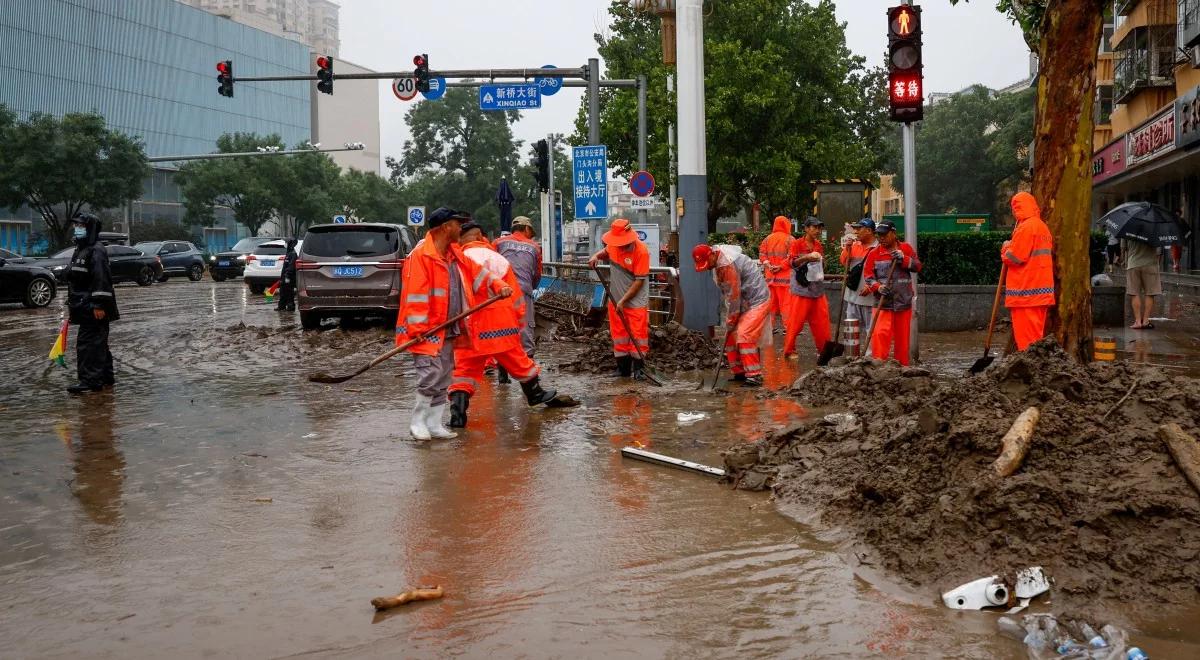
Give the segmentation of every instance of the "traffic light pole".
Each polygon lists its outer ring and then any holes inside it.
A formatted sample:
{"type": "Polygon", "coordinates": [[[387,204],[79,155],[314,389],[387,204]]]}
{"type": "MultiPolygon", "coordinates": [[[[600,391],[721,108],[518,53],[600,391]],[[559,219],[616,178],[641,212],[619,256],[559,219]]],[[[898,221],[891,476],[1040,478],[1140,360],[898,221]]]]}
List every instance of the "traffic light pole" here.
{"type": "Polygon", "coordinates": [[[364,146],[355,145],[341,148],[319,149],[303,149],[247,152],[234,152],[203,154],[153,157],[147,158],[148,163],[199,160],[208,160],[247,157],[295,155],[299,154],[324,153],[364,150],[364,146]]]}
{"type": "Polygon", "coordinates": [[[707,214],[705,91],[703,25],[703,0],[678,0],[676,4],[677,60],[678,86],[677,98],[679,163],[678,191],[684,206],[678,229],[681,290],[684,300],[683,326],[693,330],[706,331],[718,323],[717,303],[719,296],[714,283],[706,273],[697,272],[692,266],[691,253],[696,246],[707,241],[707,214]]]}
{"type": "MultiPolygon", "coordinates": [[[[917,186],[915,125],[911,122],[904,122],[902,136],[903,150],[905,218],[904,226],[905,236],[914,251],[918,250],[917,191],[917,186]]],[[[914,362],[919,361],[919,306],[916,302],[919,295],[914,300],[910,329],[910,359],[914,362]]],[[[918,274],[912,273],[913,292],[918,292],[918,274]]],[[[902,0],[901,5],[912,5],[911,0],[902,0]]]]}

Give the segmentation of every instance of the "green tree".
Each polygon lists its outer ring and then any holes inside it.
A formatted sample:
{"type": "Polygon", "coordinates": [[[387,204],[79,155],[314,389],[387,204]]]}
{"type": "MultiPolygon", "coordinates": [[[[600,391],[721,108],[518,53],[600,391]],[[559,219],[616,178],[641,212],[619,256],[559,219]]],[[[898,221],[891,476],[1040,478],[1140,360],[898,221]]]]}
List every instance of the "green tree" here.
{"type": "MultiPolygon", "coordinates": [[[[518,201],[514,202],[513,216],[524,215],[533,220],[536,226],[540,227],[541,216],[540,207],[540,191],[537,186],[537,160],[534,145],[530,145],[525,160],[518,169],[515,181],[509,182],[518,201]]],[[[566,140],[562,134],[553,134],[554,148],[553,162],[555,188],[563,195],[563,225],[574,220],[573,209],[572,166],[566,140]]]]}
{"type": "Polygon", "coordinates": [[[1093,114],[1098,48],[1107,0],[998,0],[997,7],[1021,27],[1027,45],[1040,56],[1035,123],[1033,193],[1043,208],[1043,216],[1055,238],[1055,271],[1058,302],[1049,324],[1063,348],[1081,362],[1091,359],[1092,305],[1089,272],[1089,239],[1092,191],[1090,166],[1095,118],[1093,114]]]}
{"type": "Polygon", "coordinates": [[[502,179],[513,181],[519,164],[521,142],[513,138],[511,126],[518,118],[518,112],[486,112],[479,109],[475,92],[464,88],[451,88],[440,101],[417,103],[405,117],[413,137],[405,143],[403,156],[399,159],[388,157],[385,161],[391,171],[390,180],[399,187],[407,202],[433,208],[446,206],[470,212],[486,228],[494,230],[498,227],[498,209],[493,199],[502,179]]]}
{"type": "Polygon", "coordinates": [[[18,122],[6,108],[0,111],[0,129],[3,133],[3,155],[0,159],[0,204],[12,210],[26,203],[45,220],[53,247],[67,246],[71,218],[86,207],[97,212],[122,205],[141,196],[144,179],[151,173],[141,141],[107,128],[104,117],[91,113],[70,113],[59,118],[49,114],[34,113],[26,121],[18,122]]]}
{"type": "MultiPolygon", "coordinates": [[[[338,203],[341,175],[340,167],[326,154],[315,151],[285,156],[256,158],[255,160],[271,161],[279,175],[270,182],[275,189],[276,211],[281,232],[298,238],[309,224],[329,222],[342,206],[338,203]]],[[[304,149],[298,144],[294,149],[304,149]]]]}
{"type": "MultiPolygon", "coordinates": [[[[836,20],[833,1],[775,0],[726,0],[713,4],[705,19],[707,173],[710,231],[718,219],[760,203],[768,213],[800,214],[811,208],[811,180],[840,177],[872,178],[887,159],[885,89],[880,71],[867,69],[864,58],[852,56],[846,45],[843,26],[836,20]]],[[[666,91],[665,77],[673,71],[662,64],[659,19],[631,9],[626,1],[614,0],[608,9],[613,19],[609,35],[595,35],[610,78],[629,78],[644,73],[648,78],[648,164],[665,190],[669,184],[667,127],[675,115],[674,97],[666,91]]],[[[602,90],[601,136],[616,174],[628,176],[637,168],[637,98],[627,90],[602,90]]],[[[585,107],[579,117],[573,143],[582,144],[587,136],[585,107]]]]}
{"type": "Polygon", "coordinates": [[[351,169],[341,177],[339,188],[339,199],[342,211],[346,214],[362,221],[385,222],[402,222],[405,217],[407,203],[401,190],[387,180],[375,173],[351,169]]]}
{"type": "MultiPolygon", "coordinates": [[[[285,177],[286,155],[189,161],[176,175],[185,203],[187,223],[211,227],[215,220],[214,207],[220,205],[231,209],[236,220],[247,228],[256,237],[262,226],[272,218],[280,204],[280,190],[277,182],[285,177]]],[[[217,141],[218,153],[255,152],[258,147],[281,147],[282,141],[278,135],[261,136],[250,133],[223,134],[217,141]]]]}

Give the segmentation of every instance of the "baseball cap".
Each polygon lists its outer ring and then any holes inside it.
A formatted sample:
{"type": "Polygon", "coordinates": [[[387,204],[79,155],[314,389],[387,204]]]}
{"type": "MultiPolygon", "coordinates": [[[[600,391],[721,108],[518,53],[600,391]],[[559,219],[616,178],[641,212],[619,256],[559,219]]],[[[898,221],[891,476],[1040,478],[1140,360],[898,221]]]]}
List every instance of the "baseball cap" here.
{"type": "Polygon", "coordinates": [[[888,221],[884,221],[877,224],[875,228],[877,234],[885,234],[890,232],[895,231],[896,227],[893,223],[888,221]]]}
{"type": "Polygon", "coordinates": [[[461,229],[461,233],[465,234],[467,232],[474,229],[482,229],[480,225],[472,220],[466,222],[462,224],[461,229]]]}
{"type": "Polygon", "coordinates": [[[699,244],[692,249],[692,256],[695,266],[696,272],[708,270],[710,256],[714,251],[712,247],[706,244],[699,244]]]}
{"type": "Polygon", "coordinates": [[[429,216],[428,223],[428,227],[432,229],[442,225],[451,220],[458,220],[462,222],[470,221],[471,217],[469,213],[462,212],[444,207],[439,207],[429,216]]]}
{"type": "Polygon", "coordinates": [[[512,226],[514,229],[520,227],[527,227],[533,230],[534,226],[530,218],[523,216],[518,216],[512,219],[512,226]]]}
{"type": "Polygon", "coordinates": [[[637,233],[631,228],[629,220],[622,218],[614,220],[609,231],[605,233],[602,237],[603,242],[607,245],[618,247],[628,245],[637,240],[637,233]]]}
{"type": "Polygon", "coordinates": [[[860,228],[866,228],[870,229],[875,232],[876,228],[876,223],[872,219],[868,218],[864,218],[855,223],[854,223],[853,227],[860,228]]]}
{"type": "Polygon", "coordinates": [[[804,222],[803,225],[804,227],[813,226],[824,226],[824,223],[819,219],[810,215],[804,222]]]}

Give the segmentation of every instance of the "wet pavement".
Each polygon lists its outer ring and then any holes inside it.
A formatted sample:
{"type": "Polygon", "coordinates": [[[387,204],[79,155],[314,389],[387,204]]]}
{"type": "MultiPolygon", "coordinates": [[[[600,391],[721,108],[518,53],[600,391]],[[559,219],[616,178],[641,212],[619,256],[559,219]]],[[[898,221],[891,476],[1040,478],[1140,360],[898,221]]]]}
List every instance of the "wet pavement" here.
{"type": "MultiPolygon", "coordinates": [[[[622,459],[618,449],[628,444],[717,466],[721,449],[814,414],[783,398],[695,392],[696,377],[684,375],[659,390],[603,378],[547,373],[544,380],[585,402],[579,409],[528,410],[517,385],[488,386],[471,401],[471,428],[456,441],[417,444],[406,436],[412,371],[407,359],[395,360],[341,386],[317,385],[303,379],[311,370],[348,371],[390,347],[389,329],[367,324],[308,333],[236,282],[205,282],[117,288],[123,317],[111,331],[119,385],[112,391],[71,399],[62,390],[74,374],[45,359],[63,312],[57,301],[44,311],[0,306],[0,615],[3,655],[13,657],[331,657],[463,656],[584,657],[1025,657],[1019,645],[995,634],[995,614],[947,612],[927,593],[912,593],[854,573],[838,554],[832,531],[809,526],[802,510],[785,517],[765,495],[729,490],[706,478],[622,459]],[[426,583],[444,586],[446,598],[375,615],[368,600],[426,583]],[[676,421],[679,412],[704,412],[706,418],[687,426],[676,421]]],[[[1191,614],[1175,620],[1141,622],[1137,644],[1160,657],[1200,651],[1191,614]]],[[[978,336],[928,336],[922,357],[940,371],[964,370],[977,356],[978,336]]],[[[768,388],[784,388],[812,361],[787,362],[768,352],[768,388]]]]}

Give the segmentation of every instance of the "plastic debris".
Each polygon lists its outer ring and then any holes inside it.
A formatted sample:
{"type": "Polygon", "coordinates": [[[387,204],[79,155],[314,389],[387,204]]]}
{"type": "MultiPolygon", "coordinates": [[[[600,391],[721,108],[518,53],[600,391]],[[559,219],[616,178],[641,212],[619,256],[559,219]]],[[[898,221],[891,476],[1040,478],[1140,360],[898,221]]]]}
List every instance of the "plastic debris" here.
{"type": "Polygon", "coordinates": [[[1023,570],[1017,573],[1014,593],[1018,599],[1031,599],[1049,591],[1049,581],[1041,566],[1035,566],[1023,570]]]}
{"type": "Polygon", "coordinates": [[[682,425],[691,424],[704,419],[707,418],[707,414],[703,412],[681,412],[677,414],[677,422],[682,425]]]}
{"type": "Polygon", "coordinates": [[[960,586],[942,595],[944,604],[951,609],[968,610],[978,610],[987,607],[994,607],[1006,605],[1009,598],[1009,590],[999,578],[995,576],[981,578],[960,586]]]}
{"type": "Polygon", "coordinates": [[[1027,656],[1032,660],[1068,659],[1075,660],[1132,660],[1145,658],[1136,647],[1126,652],[1128,638],[1125,631],[1111,624],[1104,625],[1099,633],[1087,622],[1075,622],[1070,625],[1061,624],[1052,614],[1032,614],[1023,616],[1020,624],[1010,617],[1001,617],[998,621],[998,627],[1002,635],[1022,641],[1026,648],[1027,656]]]}

